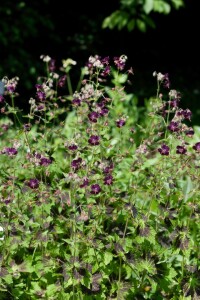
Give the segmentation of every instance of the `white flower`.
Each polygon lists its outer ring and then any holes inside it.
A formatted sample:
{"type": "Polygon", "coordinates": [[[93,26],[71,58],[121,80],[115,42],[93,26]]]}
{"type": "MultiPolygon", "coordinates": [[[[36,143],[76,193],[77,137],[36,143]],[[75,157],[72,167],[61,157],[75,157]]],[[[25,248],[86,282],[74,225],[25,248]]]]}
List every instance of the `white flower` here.
{"type": "Polygon", "coordinates": [[[127,61],[128,57],[125,55],[121,55],[119,59],[122,63],[125,63],[127,61]]]}
{"type": "Polygon", "coordinates": [[[35,100],[34,98],[30,98],[29,100],[29,104],[34,105],[36,101],[35,100]]]}
{"type": "Polygon", "coordinates": [[[51,57],[47,55],[45,56],[46,55],[41,55],[40,58],[41,59],[45,62],[49,62],[51,59],[51,57]]]}
{"type": "Polygon", "coordinates": [[[77,62],[70,58],[69,58],[65,60],[62,60],[63,67],[66,68],[71,65],[76,65],[77,63],[77,62]]]}
{"type": "Polygon", "coordinates": [[[175,90],[170,90],[169,95],[171,97],[177,98],[178,96],[178,92],[175,90]]]}
{"type": "Polygon", "coordinates": [[[103,67],[103,65],[100,60],[98,55],[93,56],[95,57],[91,56],[89,57],[89,61],[94,67],[101,68],[103,67]]]}
{"type": "Polygon", "coordinates": [[[52,72],[51,71],[50,76],[54,79],[58,79],[59,78],[59,74],[52,72]]]}
{"type": "Polygon", "coordinates": [[[153,77],[156,77],[157,76],[157,72],[155,70],[153,73],[153,77]]]}
{"type": "Polygon", "coordinates": [[[21,143],[19,141],[15,140],[14,139],[13,147],[17,149],[21,146],[21,143]]]}
{"type": "Polygon", "coordinates": [[[158,81],[162,81],[163,80],[165,76],[161,73],[159,72],[157,75],[157,79],[158,81]]]}

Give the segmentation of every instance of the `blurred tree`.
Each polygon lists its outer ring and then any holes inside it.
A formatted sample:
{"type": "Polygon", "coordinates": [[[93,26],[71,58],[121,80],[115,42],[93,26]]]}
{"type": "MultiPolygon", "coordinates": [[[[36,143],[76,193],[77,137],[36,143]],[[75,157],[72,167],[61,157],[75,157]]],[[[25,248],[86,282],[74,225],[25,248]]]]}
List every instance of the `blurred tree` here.
{"type": "Polygon", "coordinates": [[[102,27],[112,29],[116,27],[120,30],[125,27],[131,32],[134,28],[138,28],[141,31],[145,32],[148,26],[155,28],[156,26],[152,13],[169,14],[172,8],[178,9],[184,5],[184,0],[119,0],[120,8],[112,13],[111,15],[105,18],[103,22],[102,27]]]}

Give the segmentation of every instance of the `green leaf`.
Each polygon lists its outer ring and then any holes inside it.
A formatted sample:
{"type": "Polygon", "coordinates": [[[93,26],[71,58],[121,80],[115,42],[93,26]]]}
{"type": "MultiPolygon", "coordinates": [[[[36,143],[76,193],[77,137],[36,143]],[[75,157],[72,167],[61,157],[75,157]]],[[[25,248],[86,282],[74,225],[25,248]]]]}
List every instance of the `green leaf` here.
{"type": "MultiPolygon", "coordinates": [[[[99,266],[98,262],[95,262],[95,264],[93,264],[92,268],[92,272],[93,274],[98,271],[96,270],[99,270],[99,266]]],[[[90,261],[93,262],[93,259],[90,261]]]]}
{"type": "Polygon", "coordinates": [[[11,274],[8,274],[3,278],[5,282],[9,285],[13,283],[13,278],[11,274]]]}
{"type": "Polygon", "coordinates": [[[102,25],[102,27],[103,29],[108,28],[113,29],[111,28],[110,27],[111,22],[110,19],[111,19],[110,16],[108,17],[106,17],[103,22],[102,25]]]}
{"type": "Polygon", "coordinates": [[[18,264],[18,268],[19,272],[26,273],[30,273],[34,272],[34,267],[32,266],[32,262],[30,261],[25,261],[19,265],[18,264]]]}
{"type": "Polygon", "coordinates": [[[191,197],[193,190],[194,187],[190,177],[188,176],[184,179],[186,180],[181,180],[177,181],[179,182],[179,185],[182,190],[184,197],[184,201],[186,201],[191,197]]]}
{"type": "Polygon", "coordinates": [[[152,228],[150,228],[150,232],[148,236],[144,238],[147,240],[152,244],[155,245],[156,241],[155,242],[156,231],[152,228]]]}
{"type": "Polygon", "coordinates": [[[154,0],[145,0],[145,2],[143,6],[145,13],[148,14],[153,10],[154,4],[154,0]]]}
{"type": "Polygon", "coordinates": [[[103,21],[102,28],[107,28],[107,27],[111,29],[113,29],[117,25],[120,18],[121,13],[122,12],[118,10],[114,12],[108,17],[103,21]]]}
{"type": "Polygon", "coordinates": [[[152,200],[151,201],[150,211],[152,212],[152,214],[158,215],[158,213],[160,213],[159,203],[158,203],[157,199],[154,199],[152,200]]]}
{"type": "Polygon", "coordinates": [[[132,268],[130,266],[126,265],[125,266],[126,275],[125,279],[127,279],[131,278],[132,274],[132,268]]]}
{"type": "Polygon", "coordinates": [[[154,11],[159,13],[168,14],[170,13],[171,8],[169,4],[164,1],[160,0],[156,0],[158,1],[154,1],[154,11]]]}
{"type": "Polygon", "coordinates": [[[193,185],[190,177],[188,175],[185,182],[185,183],[183,187],[184,198],[185,202],[189,197],[190,192],[193,190],[193,185]]]}
{"type": "Polygon", "coordinates": [[[50,297],[51,296],[55,296],[56,291],[57,293],[58,288],[59,287],[54,284],[50,284],[47,286],[46,295],[50,297]]]}
{"type": "Polygon", "coordinates": [[[109,252],[105,252],[104,257],[104,261],[105,265],[107,265],[111,262],[113,258],[113,254],[109,252]]]}
{"type": "Polygon", "coordinates": [[[133,30],[135,27],[135,19],[132,19],[128,22],[127,27],[127,28],[129,32],[133,30]]]}
{"type": "Polygon", "coordinates": [[[174,9],[179,9],[179,8],[184,6],[184,4],[183,0],[170,0],[172,1],[172,5],[176,8],[174,9]]]}
{"type": "Polygon", "coordinates": [[[144,242],[144,237],[140,236],[136,236],[135,238],[135,242],[139,244],[143,244],[144,242]]]}
{"type": "Polygon", "coordinates": [[[40,283],[36,281],[32,281],[31,284],[31,289],[34,293],[38,292],[42,292],[42,290],[39,284],[40,283]]]}
{"type": "Polygon", "coordinates": [[[85,287],[90,288],[91,278],[88,276],[84,276],[82,280],[81,281],[81,282],[85,287]]]}
{"type": "Polygon", "coordinates": [[[139,30],[143,32],[147,31],[146,30],[146,26],[145,22],[139,19],[137,19],[136,22],[136,24],[139,30]]]}
{"type": "Polygon", "coordinates": [[[140,259],[142,260],[139,260],[136,262],[136,266],[135,267],[140,271],[138,272],[142,272],[146,271],[150,274],[155,275],[157,272],[155,265],[153,261],[146,259],[147,260],[140,259]]]}
{"type": "Polygon", "coordinates": [[[169,273],[168,273],[167,277],[170,281],[177,276],[177,273],[174,268],[170,267],[169,269],[169,273]]]}

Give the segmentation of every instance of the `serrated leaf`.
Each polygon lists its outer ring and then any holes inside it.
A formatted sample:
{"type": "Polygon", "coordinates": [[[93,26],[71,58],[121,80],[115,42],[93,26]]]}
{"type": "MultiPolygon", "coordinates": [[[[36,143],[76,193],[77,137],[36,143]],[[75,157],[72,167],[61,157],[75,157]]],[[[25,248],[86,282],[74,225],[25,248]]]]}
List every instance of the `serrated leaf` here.
{"type": "Polygon", "coordinates": [[[135,238],[135,242],[139,244],[145,243],[144,242],[144,237],[140,236],[138,236],[135,238]]]}
{"type": "Polygon", "coordinates": [[[156,241],[155,242],[156,231],[152,228],[151,227],[149,235],[146,237],[144,238],[147,240],[152,244],[155,245],[156,241]]]}
{"type": "Polygon", "coordinates": [[[168,273],[167,277],[171,282],[171,279],[175,278],[177,275],[177,273],[174,268],[170,267],[169,269],[169,273],[168,273]]]}
{"type": "Polygon", "coordinates": [[[138,272],[143,272],[144,270],[148,272],[148,273],[153,275],[157,273],[157,272],[154,262],[151,260],[145,259],[147,260],[140,259],[142,260],[138,260],[138,262],[137,262],[135,267],[140,271],[138,272]]]}
{"type": "Polygon", "coordinates": [[[57,293],[58,288],[59,287],[54,284],[50,284],[47,286],[46,295],[49,296],[53,296],[54,295],[55,296],[56,291],[57,293]]]}
{"type": "Polygon", "coordinates": [[[30,261],[24,261],[24,262],[17,266],[19,271],[19,272],[26,273],[30,273],[34,272],[34,267],[32,266],[32,262],[30,261]]]}

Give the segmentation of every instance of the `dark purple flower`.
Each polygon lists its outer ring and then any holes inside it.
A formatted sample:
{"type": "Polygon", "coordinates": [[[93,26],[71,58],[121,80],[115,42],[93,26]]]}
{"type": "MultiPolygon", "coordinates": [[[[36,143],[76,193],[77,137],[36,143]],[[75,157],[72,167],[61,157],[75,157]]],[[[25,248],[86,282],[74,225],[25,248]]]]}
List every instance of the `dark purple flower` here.
{"type": "Polygon", "coordinates": [[[164,155],[168,156],[169,154],[169,150],[170,150],[168,146],[164,144],[159,148],[158,147],[158,152],[162,155],[164,155]]]}
{"type": "Polygon", "coordinates": [[[174,132],[180,131],[179,130],[179,124],[177,122],[171,121],[167,128],[171,131],[174,132]]]}
{"type": "Polygon", "coordinates": [[[113,176],[111,175],[107,175],[104,179],[104,184],[107,185],[111,185],[113,182],[113,176]]]}
{"type": "Polygon", "coordinates": [[[178,154],[186,154],[187,150],[184,146],[177,146],[176,149],[177,149],[176,152],[178,154]]]}
{"type": "Polygon", "coordinates": [[[4,203],[7,205],[11,203],[11,197],[6,197],[8,198],[4,199],[4,203]]]}
{"type": "Polygon", "coordinates": [[[98,184],[94,184],[92,185],[91,186],[91,194],[95,194],[96,195],[100,193],[101,192],[101,188],[98,184]]]}
{"type": "Polygon", "coordinates": [[[83,158],[80,158],[72,160],[71,165],[71,166],[75,171],[79,169],[81,167],[82,159],[83,158]]]}
{"type": "Polygon", "coordinates": [[[114,62],[117,67],[119,70],[123,70],[124,69],[127,58],[127,57],[123,55],[119,57],[114,57],[114,62]]]}
{"type": "Polygon", "coordinates": [[[41,159],[41,157],[42,157],[40,153],[36,152],[35,151],[34,156],[36,159],[41,159]]]}
{"type": "Polygon", "coordinates": [[[104,98],[102,101],[101,99],[101,101],[97,103],[97,106],[101,108],[104,108],[107,102],[104,98]]]}
{"type": "Polygon", "coordinates": [[[86,64],[86,68],[87,66],[90,71],[93,67],[93,64],[88,61],[86,64]]]}
{"type": "Polygon", "coordinates": [[[51,72],[55,71],[56,68],[55,63],[56,62],[55,59],[51,59],[48,64],[49,70],[51,72]]]}
{"type": "Polygon", "coordinates": [[[109,61],[110,59],[108,55],[106,58],[105,56],[102,60],[101,58],[101,63],[105,65],[109,65],[109,61]]]}
{"type": "Polygon", "coordinates": [[[125,125],[126,121],[125,119],[120,119],[116,121],[117,128],[118,127],[120,128],[125,125]]]}
{"type": "Polygon", "coordinates": [[[68,76],[64,75],[60,77],[58,81],[58,85],[59,87],[63,87],[65,83],[66,79],[66,77],[68,76]]]}
{"type": "Polygon", "coordinates": [[[37,91],[39,91],[43,89],[43,86],[40,84],[36,84],[35,86],[37,91]]]}
{"type": "Polygon", "coordinates": [[[5,148],[3,152],[8,155],[11,156],[15,156],[18,152],[16,148],[12,147],[7,147],[9,148],[5,148]]]}
{"type": "Polygon", "coordinates": [[[192,112],[188,109],[184,110],[183,111],[183,115],[185,119],[190,120],[191,120],[192,112]]]}
{"type": "Polygon", "coordinates": [[[112,162],[111,164],[105,167],[103,171],[105,173],[103,174],[108,174],[112,172],[114,167],[114,165],[112,162]]]}
{"type": "Polygon", "coordinates": [[[88,178],[84,178],[83,181],[83,182],[80,186],[80,188],[83,188],[88,186],[89,185],[89,181],[88,178]]]}
{"type": "Polygon", "coordinates": [[[36,94],[37,97],[40,101],[44,101],[46,99],[46,95],[45,92],[40,90],[40,92],[39,90],[36,94]]]}
{"type": "Polygon", "coordinates": [[[27,184],[30,188],[35,189],[39,187],[39,180],[35,179],[30,179],[27,184]]]}
{"type": "Polygon", "coordinates": [[[94,146],[101,144],[100,143],[100,137],[96,135],[94,135],[90,136],[90,138],[88,140],[89,144],[93,145],[94,146]]]}
{"type": "Polygon", "coordinates": [[[192,137],[194,135],[194,131],[193,128],[189,128],[189,129],[185,131],[185,133],[188,137],[192,137]]]}
{"type": "Polygon", "coordinates": [[[31,127],[31,124],[28,123],[23,125],[25,131],[30,131],[31,127]]]}
{"type": "Polygon", "coordinates": [[[197,142],[193,147],[193,149],[197,151],[198,152],[200,152],[200,142],[197,142]]]}
{"type": "Polygon", "coordinates": [[[111,70],[110,66],[106,66],[104,70],[101,72],[101,76],[105,77],[109,75],[111,70]]]}
{"type": "Polygon", "coordinates": [[[78,146],[74,144],[72,144],[68,146],[68,149],[72,151],[76,151],[78,148],[78,146]]]}
{"type": "Polygon", "coordinates": [[[78,98],[76,98],[72,100],[72,104],[75,106],[80,106],[81,104],[81,100],[78,98]]]}
{"type": "Polygon", "coordinates": [[[41,111],[45,109],[45,106],[41,104],[42,105],[38,105],[37,108],[38,111],[41,111]]]}
{"type": "Polygon", "coordinates": [[[40,165],[43,166],[47,166],[52,163],[51,159],[44,157],[43,156],[40,160],[40,165]]]}
{"type": "Polygon", "coordinates": [[[177,108],[179,104],[180,100],[178,99],[174,99],[170,101],[169,100],[169,104],[171,108],[177,108]]]}
{"type": "Polygon", "coordinates": [[[88,115],[89,120],[94,123],[97,123],[97,118],[98,120],[99,114],[97,112],[93,111],[94,112],[90,112],[88,115]]]}
{"type": "Polygon", "coordinates": [[[107,108],[102,108],[100,112],[99,111],[100,116],[104,116],[108,115],[109,111],[107,108]]]}
{"type": "Polygon", "coordinates": [[[167,72],[166,74],[164,74],[163,82],[163,86],[168,89],[170,88],[170,85],[169,76],[167,72]]]}
{"type": "Polygon", "coordinates": [[[182,119],[191,120],[192,112],[188,109],[185,110],[181,109],[177,112],[177,116],[180,116],[182,119]]]}
{"type": "Polygon", "coordinates": [[[167,112],[165,108],[166,107],[163,107],[160,112],[163,118],[165,118],[167,114],[167,112]]]}
{"type": "Polygon", "coordinates": [[[9,93],[13,93],[15,91],[16,87],[16,83],[10,83],[9,85],[7,84],[6,88],[9,93]]]}
{"type": "Polygon", "coordinates": [[[0,104],[4,103],[4,98],[1,94],[0,97],[0,104]]]}

